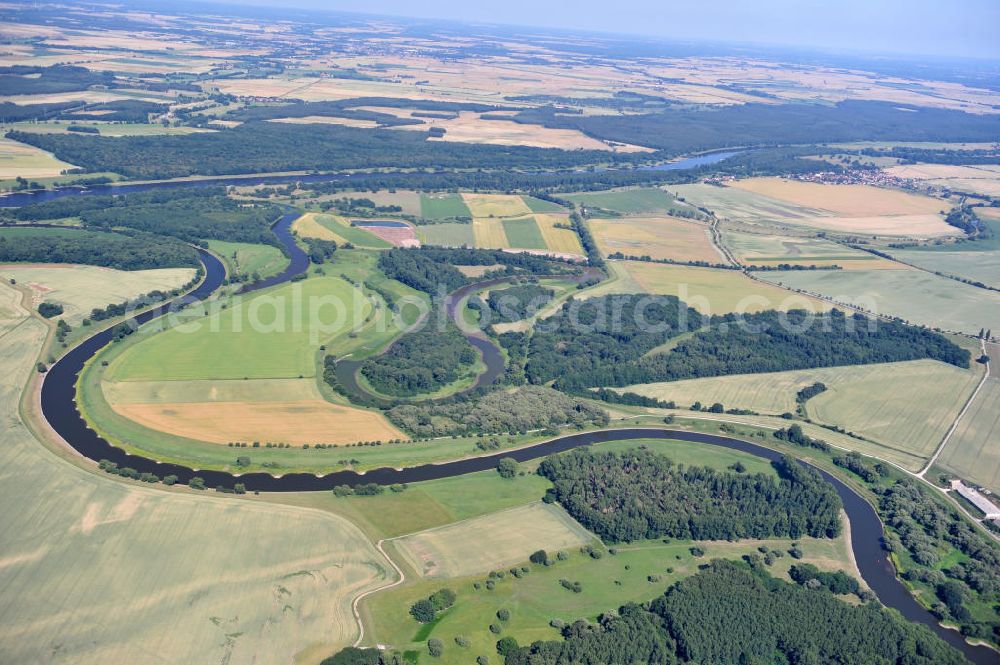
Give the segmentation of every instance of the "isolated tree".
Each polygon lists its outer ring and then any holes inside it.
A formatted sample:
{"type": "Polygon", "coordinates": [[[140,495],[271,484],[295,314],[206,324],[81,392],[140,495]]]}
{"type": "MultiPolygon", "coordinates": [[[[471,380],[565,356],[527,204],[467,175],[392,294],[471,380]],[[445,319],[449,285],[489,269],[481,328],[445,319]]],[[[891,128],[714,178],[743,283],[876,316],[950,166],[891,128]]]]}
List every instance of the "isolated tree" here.
{"type": "Polygon", "coordinates": [[[421,599],[414,603],[409,610],[414,619],[422,623],[428,623],[434,620],[436,613],[433,603],[428,599],[421,599]]]}
{"type": "Polygon", "coordinates": [[[439,657],[443,654],[444,646],[443,642],[439,639],[435,638],[432,638],[427,641],[427,645],[429,654],[433,657],[439,657]]]}
{"type": "Polygon", "coordinates": [[[500,459],[497,466],[497,472],[502,478],[509,479],[514,478],[518,472],[518,464],[516,460],[510,457],[505,457],[500,459]]]}
{"type": "Polygon", "coordinates": [[[538,550],[534,552],[529,556],[529,562],[539,565],[545,565],[549,560],[548,553],[544,550],[538,550]]]}
{"type": "Polygon", "coordinates": [[[430,595],[429,600],[431,603],[435,612],[449,608],[455,603],[456,597],[455,592],[448,588],[444,588],[430,595]]]}

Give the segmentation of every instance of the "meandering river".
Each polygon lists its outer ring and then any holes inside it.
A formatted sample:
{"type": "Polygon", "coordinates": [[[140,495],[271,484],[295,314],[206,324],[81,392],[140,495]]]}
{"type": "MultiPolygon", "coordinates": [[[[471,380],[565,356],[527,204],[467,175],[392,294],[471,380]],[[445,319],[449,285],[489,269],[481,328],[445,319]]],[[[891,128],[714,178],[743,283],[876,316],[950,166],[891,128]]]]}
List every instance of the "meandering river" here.
{"type": "MultiPolygon", "coordinates": [[[[93,460],[107,460],[161,477],[174,474],[182,484],[199,475],[209,487],[242,484],[250,491],[280,492],[329,490],[338,485],[374,482],[382,484],[406,483],[450,477],[494,468],[502,456],[525,461],[591,444],[620,440],[659,439],[668,447],[671,439],[729,448],[772,461],[780,457],[776,451],[743,440],[712,434],[654,428],[616,429],[565,435],[536,445],[490,455],[399,469],[381,468],[362,473],[344,470],[320,476],[312,474],[289,474],[277,477],[264,473],[234,474],[220,471],[198,470],[129,454],[112,445],[87,425],[75,403],[77,380],[87,361],[114,338],[114,331],[108,329],[95,334],[65,354],[50,367],[42,383],[41,400],[42,413],[53,429],[77,452],[93,460]]],[[[929,612],[919,605],[899,579],[881,544],[884,530],[875,510],[864,498],[839,479],[820,468],[820,472],[837,490],[848,516],[853,553],[862,577],[883,604],[899,611],[907,619],[927,626],[977,665],[997,665],[1000,656],[992,649],[968,645],[957,632],[943,628],[929,612]]],[[[199,251],[205,274],[204,280],[188,295],[133,316],[130,323],[141,325],[185,302],[206,299],[225,282],[225,267],[211,252],[199,251]]],[[[294,242],[289,228],[297,213],[285,214],[274,227],[288,254],[291,263],[280,275],[244,288],[244,292],[280,284],[306,271],[310,261],[294,242]]],[[[0,206],[20,205],[65,196],[85,194],[112,188],[95,188],[91,190],[58,190],[51,192],[18,194],[0,199],[0,206]]],[[[186,182],[148,185],[126,185],[113,188],[115,193],[165,186],[188,186],[186,182]]],[[[476,385],[495,379],[498,374],[489,369],[476,385]]],[[[279,182],[300,181],[303,177],[292,177],[279,182]]],[[[495,349],[490,341],[482,339],[490,348],[495,349]]]]}

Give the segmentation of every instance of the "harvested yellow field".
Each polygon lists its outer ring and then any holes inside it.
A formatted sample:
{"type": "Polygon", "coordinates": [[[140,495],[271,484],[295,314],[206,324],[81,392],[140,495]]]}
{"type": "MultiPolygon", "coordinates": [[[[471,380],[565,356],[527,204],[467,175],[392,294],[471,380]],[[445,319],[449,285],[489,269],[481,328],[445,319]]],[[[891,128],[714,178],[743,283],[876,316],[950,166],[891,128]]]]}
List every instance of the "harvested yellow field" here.
{"type": "Polygon", "coordinates": [[[534,124],[524,124],[511,121],[483,118],[481,113],[461,111],[456,119],[424,119],[423,125],[400,125],[395,129],[424,130],[433,127],[444,129],[446,133],[441,137],[431,137],[431,141],[443,141],[462,142],[497,145],[518,145],[545,148],[556,148],[566,150],[599,150],[621,152],[648,152],[653,150],[644,147],[627,144],[613,144],[590,137],[575,129],[551,128],[534,124]]]}
{"type": "Polygon", "coordinates": [[[335,234],[316,220],[317,213],[306,213],[293,222],[292,230],[302,237],[314,238],[322,240],[331,240],[342,244],[346,242],[343,238],[335,234]]]}
{"type": "Polygon", "coordinates": [[[462,198],[474,217],[512,217],[530,214],[532,211],[519,195],[514,195],[463,193],[462,198]]]}
{"type": "Polygon", "coordinates": [[[472,224],[475,246],[477,248],[501,249],[510,247],[501,220],[485,218],[475,218],[472,224]]]}
{"type": "Polygon", "coordinates": [[[675,295],[702,314],[751,313],[771,309],[785,311],[793,309],[806,309],[812,311],[827,311],[833,306],[820,300],[758,282],[746,277],[740,271],[628,261],[614,263],[623,265],[628,275],[644,292],[659,295],[675,295]]]}
{"type": "Polygon", "coordinates": [[[48,152],[7,138],[0,138],[0,178],[14,178],[18,176],[29,178],[57,176],[67,169],[75,167],[58,159],[48,152]]]}
{"type": "Polygon", "coordinates": [[[396,548],[414,570],[427,578],[455,578],[501,568],[525,561],[531,553],[539,549],[556,550],[584,545],[595,538],[559,506],[538,502],[402,537],[393,541],[396,548]]]}
{"type": "Polygon", "coordinates": [[[280,118],[269,120],[269,122],[273,122],[289,124],[331,124],[359,128],[374,128],[378,127],[378,123],[371,120],[352,118],[347,118],[328,116],[315,116],[311,116],[280,118]]]}
{"type": "Polygon", "coordinates": [[[945,203],[935,198],[899,191],[863,185],[832,185],[784,179],[775,177],[745,179],[732,182],[729,186],[806,207],[827,210],[832,214],[848,217],[869,217],[889,215],[916,215],[937,213],[946,207],[945,203]]]}
{"type": "MultiPolygon", "coordinates": [[[[88,665],[104,663],[173,662],[295,662],[317,648],[324,656],[352,643],[358,632],[350,607],[355,595],[386,583],[386,562],[359,529],[346,520],[330,514],[263,503],[259,497],[240,500],[138,486],[76,467],[46,449],[28,430],[18,409],[22,387],[37,374],[33,368],[47,329],[23,310],[0,307],[0,330],[9,330],[0,344],[0,459],[6,489],[0,527],[5,535],[0,565],[0,637],[4,662],[88,665]]],[[[14,290],[0,282],[0,302],[7,304],[14,290]]]]}
{"type": "Polygon", "coordinates": [[[866,234],[892,236],[934,237],[955,235],[955,228],[947,225],[939,214],[915,214],[911,215],[890,215],[884,216],[850,217],[839,216],[810,218],[804,221],[804,225],[846,234],[866,234]]]}
{"type": "Polygon", "coordinates": [[[682,261],[703,261],[711,263],[724,263],[725,259],[715,248],[711,240],[711,232],[707,225],[672,217],[627,217],[607,220],[589,220],[589,226],[605,256],[617,252],[632,256],[648,256],[654,259],[672,259],[682,261]]]}
{"type": "Polygon", "coordinates": [[[930,185],[966,192],[971,192],[991,196],[1000,196],[1000,168],[996,165],[981,165],[971,166],[932,164],[918,164],[916,165],[895,166],[884,170],[891,175],[918,180],[930,185]]]}
{"type": "Polygon", "coordinates": [[[795,265],[838,266],[846,270],[906,269],[904,265],[891,261],[823,239],[786,236],[771,234],[763,235],[738,232],[723,226],[723,242],[742,264],[772,266],[783,264],[795,265]]]}
{"type": "Polygon", "coordinates": [[[534,215],[536,223],[549,250],[563,254],[572,254],[585,255],[578,236],[575,231],[567,228],[559,228],[555,225],[569,226],[568,216],[538,213],[534,215]]]}
{"type": "Polygon", "coordinates": [[[151,429],[186,438],[213,443],[266,441],[294,444],[341,444],[375,440],[387,440],[407,437],[377,413],[358,408],[336,405],[320,400],[194,403],[186,402],[148,404],[116,404],[112,407],[116,413],[151,429]]]}

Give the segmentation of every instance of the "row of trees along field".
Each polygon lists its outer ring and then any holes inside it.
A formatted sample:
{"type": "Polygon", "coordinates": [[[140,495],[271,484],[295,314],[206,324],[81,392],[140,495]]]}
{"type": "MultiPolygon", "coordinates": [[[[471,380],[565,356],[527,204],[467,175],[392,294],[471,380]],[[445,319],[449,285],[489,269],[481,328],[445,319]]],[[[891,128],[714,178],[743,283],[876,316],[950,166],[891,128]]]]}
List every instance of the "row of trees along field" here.
{"type": "Polygon", "coordinates": [[[746,315],[731,314],[706,320],[671,296],[650,304],[649,296],[613,295],[566,303],[560,313],[546,320],[546,327],[535,332],[528,342],[526,376],[531,383],[557,382],[555,387],[570,391],[599,386],[616,386],[689,378],[931,358],[961,367],[968,367],[970,353],[939,334],[895,321],[874,321],[860,314],[847,315],[837,309],[819,315],[800,310],[787,312],[767,311],[746,315]],[[647,352],[683,332],[697,331],[668,351],[646,356],[647,352]]]}
{"type": "Polygon", "coordinates": [[[601,452],[580,451],[546,458],[539,467],[539,474],[554,482],[548,498],[560,502],[575,519],[609,543],[666,537],[701,540],[814,536],[835,538],[840,532],[840,500],[833,487],[814,470],[786,456],[773,463],[779,475],[778,480],[766,474],[745,474],[719,471],[706,467],[676,465],[669,458],[644,449],[625,452],[601,452]]]}

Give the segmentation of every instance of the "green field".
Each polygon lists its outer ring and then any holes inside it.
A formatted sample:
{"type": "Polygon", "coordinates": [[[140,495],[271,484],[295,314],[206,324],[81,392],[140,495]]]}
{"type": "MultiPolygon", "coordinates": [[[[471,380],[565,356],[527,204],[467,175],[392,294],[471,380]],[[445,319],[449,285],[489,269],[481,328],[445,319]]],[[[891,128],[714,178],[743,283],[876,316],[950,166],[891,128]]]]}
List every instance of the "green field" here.
{"type": "MultiPolygon", "coordinates": [[[[0,463],[4,470],[6,493],[0,523],[5,535],[1,569],[0,636],[4,661],[62,663],[150,662],[150,645],[157,644],[155,660],[166,662],[248,662],[264,653],[276,661],[289,662],[318,648],[327,654],[352,642],[358,633],[349,606],[356,593],[385,583],[387,564],[355,526],[335,516],[263,503],[258,497],[240,501],[179,490],[167,492],[85,470],[60,458],[32,436],[17,411],[22,385],[35,374],[34,363],[45,333],[44,324],[6,306],[0,309],[0,412],[0,463]]],[[[8,303],[14,291],[0,284],[0,301],[8,303]]]]}
{"type": "Polygon", "coordinates": [[[976,334],[984,327],[1000,331],[1000,293],[984,290],[921,271],[914,270],[842,271],[778,271],[758,273],[761,279],[816,293],[881,314],[897,316],[915,324],[955,331],[976,334]]]}
{"type": "MultiPolygon", "coordinates": [[[[755,553],[760,546],[785,552],[791,545],[791,540],[776,539],[765,541],[711,542],[698,544],[705,550],[705,557],[692,557],[690,541],[642,542],[619,546],[614,556],[599,548],[604,555],[597,560],[573,548],[566,548],[567,559],[547,567],[522,562],[531,571],[519,579],[509,574],[496,582],[493,590],[485,589],[486,570],[477,576],[448,580],[415,580],[388,592],[376,594],[363,604],[363,611],[373,629],[370,641],[422,654],[419,662],[439,662],[426,657],[426,641],[430,636],[442,640],[445,645],[441,663],[470,663],[479,655],[488,655],[491,663],[497,658],[494,646],[499,637],[511,635],[524,645],[537,640],[559,639],[559,632],[548,624],[555,617],[569,623],[581,618],[594,621],[600,613],[614,610],[624,603],[649,601],[659,595],[673,582],[697,572],[698,565],[714,558],[738,559],[745,554],[755,553]],[[458,595],[455,605],[441,614],[434,624],[419,625],[408,613],[409,605],[443,587],[452,588],[458,595]],[[559,579],[580,582],[583,591],[575,593],[560,586],[559,579]],[[510,612],[509,622],[497,622],[496,612],[502,608],[510,612]],[[464,648],[455,643],[456,636],[468,637],[471,646],[464,648]],[[498,636],[488,630],[492,622],[502,626],[498,636]],[[482,588],[476,590],[472,584],[479,582],[482,588]]],[[[803,560],[826,570],[850,569],[845,541],[803,538],[797,541],[804,553],[803,560]]],[[[794,560],[786,555],[776,560],[771,572],[783,577],[794,560]]]]}
{"type": "Polygon", "coordinates": [[[720,217],[754,224],[767,223],[784,223],[824,214],[822,210],[804,207],[791,203],[745,191],[735,187],[722,187],[701,183],[695,184],[671,185],[670,190],[691,204],[711,210],[720,217]]]}
{"type": "MultiPolygon", "coordinates": [[[[817,382],[824,383],[829,389],[807,402],[807,411],[815,422],[835,425],[862,435],[887,448],[925,459],[932,454],[979,381],[981,374],[931,360],[918,360],[894,363],[835,367],[762,374],[750,374],[629,386],[620,390],[678,402],[678,407],[685,408],[698,400],[706,407],[718,401],[728,408],[741,408],[771,414],[796,411],[795,395],[799,389],[817,382]]],[[[819,437],[829,440],[829,435],[825,433],[819,437]]]]}
{"type": "Polygon", "coordinates": [[[326,276],[289,284],[242,299],[236,298],[230,307],[147,337],[113,361],[107,376],[109,380],[158,380],[284,378],[315,375],[315,351],[319,344],[344,332],[371,309],[371,303],[360,291],[339,277],[326,276]]]}
{"type": "Polygon", "coordinates": [[[505,219],[501,221],[503,229],[510,247],[522,249],[533,249],[544,250],[549,249],[533,216],[525,219],[505,219]]]}
{"type": "Polygon", "coordinates": [[[666,191],[655,188],[638,188],[600,192],[588,192],[563,195],[565,198],[578,204],[601,208],[624,214],[654,212],[666,212],[672,209],[687,207],[676,202],[675,198],[666,191]]]}
{"type": "Polygon", "coordinates": [[[331,215],[317,214],[314,219],[319,225],[325,228],[344,241],[361,248],[384,249],[392,248],[392,244],[360,228],[352,226],[347,222],[331,215]]]}
{"type": "Polygon", "coordinates": [[[984,243],[966,243],[961,245],[962,251],[928,250],[890,250],[892,256],[904,262],[926,269],[981,282],[1000,289],[1000,249],[990,250],[965,250],[984,243]]]}
{"type": "Polygon", "coordinates": [[[254,274],[263,279],[280,273],[289,262],[278,247],[269,245],[229,242],[217,240],[208,240],[208,248],[221,256],[225,262],[230,275],[243,276],[250,276],[254,274]]]}
{"type": "Polygon", "coordinates": [[[456,247],[468,246],[473,247],[475,243],[472,223],[452,223],[446,222],[434,224],[424,225],[417,227],[417,232],[423,244],[456,247]]]}
{"type": "Polygon", "coordinates": [[[445,219],[457,217],[471,217],[471,213],[460,194],[421,194],[421,216],[428,219],[445,219]]]}
{"type": "Polygon", "coordinates": [[[959,424],[937,462],[940,466],[964,479],[986,487],[1000,494],[1000,448],[997,444],[1000,439],[1000,378],[989,378],[959,424]]]}
{"type": "Polygon", "coordinates": [[[830,241],[821,239],[775,235],[760,235],[734,231],[726,228],[723,232],[724,242],[741,261],[747,264],[767,264],[786,263],[828,265],[834,264],[844,266],[844,262],[879,262],[879,258],[871,254],[851,249],[830,241]]]}
{"type": "Polygon", "coordinates": [[[393,541],[394,548],[409,568],[426,578],[451,579],[520,563],[526,560],[530,553],[539,549],[556,550],[573,548],[592,542],[595,538],[560,507],[536,501],[530,504],[405,536],[393,541]]]}
{"type": "Polygon", "coordinates": [[[566,212],[565,208],[555,203],[530,196],[522,196],[522,199],[532,212],[537,213],[553,213],[566,212]]]}

